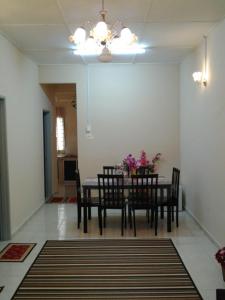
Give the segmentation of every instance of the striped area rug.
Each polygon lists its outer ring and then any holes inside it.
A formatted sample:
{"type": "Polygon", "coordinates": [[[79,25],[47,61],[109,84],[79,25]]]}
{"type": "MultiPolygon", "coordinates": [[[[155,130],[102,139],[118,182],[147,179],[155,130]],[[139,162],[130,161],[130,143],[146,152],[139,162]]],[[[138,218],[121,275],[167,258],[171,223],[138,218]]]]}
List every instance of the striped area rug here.
{"type": "Polygon", "coordinates": [[[164,300],[168,299],[183,300],[196,300],[202,299],[181,260],[171,240],[169,239],[142,240],[138,239],[122,240],[105,240],[100,240],[58,241],[47,241],[37,258],[26,275],[12,299],[36,299],[52,299],[57,300],[62,299],[66,300],[77,299],[112,299],[139,299],[164,300]]]}

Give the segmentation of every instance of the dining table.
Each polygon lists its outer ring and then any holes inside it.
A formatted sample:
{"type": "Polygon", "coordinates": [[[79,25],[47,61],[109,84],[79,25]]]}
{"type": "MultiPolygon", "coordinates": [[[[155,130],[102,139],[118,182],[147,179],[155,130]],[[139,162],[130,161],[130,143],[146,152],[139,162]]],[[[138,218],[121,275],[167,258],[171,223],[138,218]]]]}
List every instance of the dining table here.
{"type": "MultiPolygon", "coordinates": [[[[84,211],[83,224],[83,229],[84,233],[88,233],[88,209],[87,200],[91,198],[91,192],[93,191],[97,191],[98,189],[98,178],[96,177],[89,177],[84,180],[82,185],[83,193],[83,207],[84,211]]],[[[159,197],[162,197],[170,194],[171,186],[171,180],[170,180],[164,176],[159,175],[158,180],[158,187],[159,197]]],[[[124,177],[124,189],[128,191],[128,190],[132,188],[131,177],[124,177]]],[[[171,233],[171,208],[168,208],[167,215],[167,231],[171,233]]]]}

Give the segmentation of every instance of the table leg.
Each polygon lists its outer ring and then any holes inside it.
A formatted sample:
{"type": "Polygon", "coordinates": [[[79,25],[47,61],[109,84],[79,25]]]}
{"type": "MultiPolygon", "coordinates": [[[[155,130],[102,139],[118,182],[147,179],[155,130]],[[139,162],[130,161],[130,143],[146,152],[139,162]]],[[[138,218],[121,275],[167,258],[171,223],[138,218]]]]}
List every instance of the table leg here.
{"type": "MultiPolygon", "coordinates": [[[[160,190],[160,202],[163,203],[164,194],[164,190],[162,187],[160,190]]],[[[160,207],[160,216],[162,220],[164,217],[164,207],[162,204],[160,207]]]]}
{"type": "Polygon", "coordinates": [[[87,231],[88,227],[87,229],[87,203],[88,191],[84,186],[83,188],[83,200],[84,208],[83,206],[84,212],[84,220],[83,218],[84,226],[83,224],[84,228],[83,226],[84,233],[87,233],[88,229],[87,231]]]}
{"type": "Polygon", "coordinates": [[[167,232],[171,232],[171,206],[168,206],[167,209],[168,210],[167,213],[167,232]]]}

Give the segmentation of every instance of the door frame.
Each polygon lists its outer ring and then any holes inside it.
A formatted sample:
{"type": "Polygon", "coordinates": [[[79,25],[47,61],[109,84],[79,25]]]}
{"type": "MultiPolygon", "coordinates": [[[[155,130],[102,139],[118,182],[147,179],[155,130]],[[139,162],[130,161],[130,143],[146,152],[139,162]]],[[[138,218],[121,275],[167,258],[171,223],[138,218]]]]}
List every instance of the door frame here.
{"type": "Polygon", "coordinates": [[[0,240],[7,240],[11,239],[11,231],[10,212],[10,208],[9,187],[8,164],[7,145],[7,140],[6,119],[6,115],[5,98],[0,96],[0,240]]]}
{"type": "Polygon", "coordinates": [[[47,203],[49,199],[52,195],[52,147],[51,142],[52,144],[51,129],[51,112],[47,110],[43,110],[42,119],[43,117],[43,144],[44,164],[44,188],[45,200],[47,203]]]}

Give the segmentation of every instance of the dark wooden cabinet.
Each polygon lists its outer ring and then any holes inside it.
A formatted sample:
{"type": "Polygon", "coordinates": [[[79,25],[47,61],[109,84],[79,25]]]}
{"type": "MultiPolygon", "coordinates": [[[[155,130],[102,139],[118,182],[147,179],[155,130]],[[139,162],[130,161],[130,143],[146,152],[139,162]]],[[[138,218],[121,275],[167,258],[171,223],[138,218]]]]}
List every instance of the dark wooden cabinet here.
{"type": "Polygon", "coordinates": [[[77,158],[73,157],[59,157],[58,160],[58,177],[59,183],[63,184],[67,184],[75,182],[75,172],[78,166],[77,165],[77,158]]]}
{"type": "Polygon", "coordinates": [[[77,168],[77,161],[75,160],[71,160],[67,159],[69,160],[64,160],[64,182],[71,181],[75,181],[75,172],[77,168]]]}

